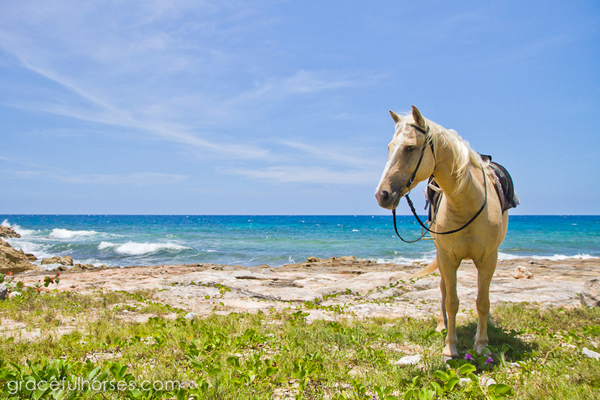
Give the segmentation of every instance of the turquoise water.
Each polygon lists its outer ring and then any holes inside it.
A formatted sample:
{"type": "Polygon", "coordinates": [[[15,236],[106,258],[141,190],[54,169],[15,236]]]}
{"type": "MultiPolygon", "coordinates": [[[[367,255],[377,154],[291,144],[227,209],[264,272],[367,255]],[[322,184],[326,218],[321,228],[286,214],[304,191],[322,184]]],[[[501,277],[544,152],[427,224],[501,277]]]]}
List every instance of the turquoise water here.
{"type": "MultiPolygon", "coordinates": [[[[2,225],[11,226],[23,236],[19,239],[7,239],[12,245],[40,258],[58,255],[71,255],[75,262],[114,266],[198,263],[219,263],[252,266],[267,264],[274,266],[303,261],[310,256],[324,258],[350,255],[382,262],[403,263],[433,259],[435,252],[433,241],[423,241],[413,244],[402,243],[394,234],[391,216],[197,216],[45,215],[0,215],[2,225]]],[[[600,257],[600,216],[511,216],[507,237],[500,249],[500,259],[527,256],[553,259],[571,257],[600,257]]],[[[416,238],[421,231],[411,216],[399,216],[399,229],[406,238],[416,238]]]]}

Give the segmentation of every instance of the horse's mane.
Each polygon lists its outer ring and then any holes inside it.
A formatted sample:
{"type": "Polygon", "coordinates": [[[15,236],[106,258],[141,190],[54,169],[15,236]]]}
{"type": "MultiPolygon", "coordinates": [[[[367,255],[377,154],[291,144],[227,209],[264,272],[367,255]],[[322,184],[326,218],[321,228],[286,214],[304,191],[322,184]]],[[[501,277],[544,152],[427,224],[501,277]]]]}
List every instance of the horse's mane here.
{"type": "MultiPolygon", "coordinates": [[[[431,136],[434,147],[437,148],[440,143],[449,147],[452,152],[454,160],[452,172],[456,177],[457,181],[456,192],[461,190],[471,181],[468,167],[472,164],[476,166],[482,165],[487,175],[491,177],[493,173],[489,167],[489,161],[484,161],[481,157],[479,153],[472,149],[469,143],[465,140],[453,129],[447,129],[432,121],[424,118],[427,126],[429,127],[429,133],[431,136]]],[[[412,118],[412,114],[407,114],[407,117],[412,118]]]]}

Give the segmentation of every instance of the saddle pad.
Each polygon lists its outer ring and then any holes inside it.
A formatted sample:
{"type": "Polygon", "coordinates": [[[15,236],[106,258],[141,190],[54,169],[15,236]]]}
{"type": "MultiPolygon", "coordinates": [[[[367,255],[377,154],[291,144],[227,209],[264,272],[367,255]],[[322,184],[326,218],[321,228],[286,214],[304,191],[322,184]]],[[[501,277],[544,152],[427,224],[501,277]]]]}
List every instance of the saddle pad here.
{"type": "Polygon", "coordinates": [[[490,160],[490,166],[496,176],[496,182],[495,187],[501,203],[503,212],[511,208],[515,208],[520,202],[519,198],[514,190],[514,185],[511,177],[507,170],[501,165],[490,160]]]}

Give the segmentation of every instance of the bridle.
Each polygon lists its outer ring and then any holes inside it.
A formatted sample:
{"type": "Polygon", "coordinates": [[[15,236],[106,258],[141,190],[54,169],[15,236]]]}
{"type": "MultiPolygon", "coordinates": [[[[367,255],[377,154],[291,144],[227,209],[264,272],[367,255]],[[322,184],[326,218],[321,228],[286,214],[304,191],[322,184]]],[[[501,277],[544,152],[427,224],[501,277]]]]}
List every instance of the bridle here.
{"type": "MultiPolygon", "coordinates": [[[[396,208],[392,209],[394,229],[398,237],[405,243],[414,243],[422,239],[425,235],[428,232],[439,235],[444,235],[458,232],[464,229],[468,226],[481,214],[487,203],[487,180],[483,166],[480,164],[484,180],[484,186],[485,198],[483,204],[477,212],[472,218],[459,228],[443,232],[437,232],[429,229],[422,221],[418,215],[409,196],[410,191],[410,187],[414,181],[426,150],[428,144],[424,142],[418,163],[407,184],[407,189],[409,190],[405,196],[408,204],[414,216],[422,228],[422,232],[420,237],[414,240],[406,240],[400,236],[397,228],[396,217],[396,208]]],[[[437,165],[437,161],[433,144],[432,138],[429,134],[429,127],[425,129],[415,124],[409,124],[414,128],[425,135],[431,149],[435,164],[434,167],[434,172],[437,165]]],[[[426,221],[426,222],[434,223],[437,215],[437,207],[431,221],[426,221]]],[[[432,172],[430,178],[434,177],[432,172]]]]}

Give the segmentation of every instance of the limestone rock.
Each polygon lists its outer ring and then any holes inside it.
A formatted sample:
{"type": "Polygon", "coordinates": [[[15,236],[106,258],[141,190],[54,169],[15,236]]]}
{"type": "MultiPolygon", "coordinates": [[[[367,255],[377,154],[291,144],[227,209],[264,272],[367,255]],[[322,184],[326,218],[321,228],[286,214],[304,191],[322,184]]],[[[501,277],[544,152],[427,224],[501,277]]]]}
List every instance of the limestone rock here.
{"type": "Polygon", "coordinates": [[[92,264],[80,264],[78,263],[74,265],[70,270],[74,271],[81,270],[81,271],[86,270],[94,269],[96,267],[92,264]]]}
{"type": "Polygon", "coordinates": [[[427,278],[423,278],[418,280],[411,286],[416,290],[424,290],[435,289],[439,288],[439,283],[440,285],[439,279],[427,278]]]}
{"type": "Polygon", "coordinates": [[[0,237],[15,238],[19,238],[22,236],[21,235],[14,231],[12,228],[1,225],[0,226],[0,237]]]}
{"type": "Polygon", "coordinates": [[[583,289],[580,297],[582,305],[590,307],[600,307],[600,278],[593,278],[585,281],[583,289]]]}
{"type": "Polygon", "coordinates": [[[479,382],[481,386],[483,386],[488,387],[492,385],[496,385],[498,383],[492,378],[484,377],[480,377],[479,382]]]}
{"type": "Polygon", "coordinates": [[[407,365],[414,365],[420,362],[422,357],[420,354],[416,354],[418,355],[408,356],[402,357],[401,359],[395,362],[394,361],[394,365],[406,366],[407,365]]]}
{"type": "Polygon", "coordinates": [[[514,273],[513,272],[513,277],[516,279],[524,279],[522,278],[530,279],[533,277],[533,273],[529,271],[526,267],[522,266],[517,266],[514,273]]]}
{"type": "Polygon", "coordinates": [[[596,352],[585,347],[582,350],[583,355],[589,358],[594,358],[592,359],[600,360],[600,353],[596,352]]]}
{"type": "Polygon", "coordinates": [[[16,273],[32,270],[38,270],[39,268],[30,262],[28,256],[21,250],[16,250],[8,243],[0,239],[0,273],[5,274],[9,272],[16,273]]]}
{"type": "Polygon", "coordinates": [[[8,291],[7,287],[3,284],[0,284],[0,300],[5,300],[8,296],[8,291]]]}
{"type": "Polygon", "coordinates": [[[285,265],[284,267],[297,267],[304,268],[311,267],[309,268],[324,267],[334,267],[345,266],[349,267],[358,266],[368,266],[378,264],[374,261],[370,260],[358,259],[354,256],[342,256],[340,257],[332,257],[327,259],[323,259],[316,257],[308,257],[306,261],[302,263],[285,265]]]}
{"type": "Polygon", "coordinates": [[[323,262],[324,260],[317,257],[308,257],[306,261],[306,263],[310,263],[323,262]]]}
{"type": "Polygon", "coordinates": [[[61,257],[57,256],[48,258],[44,258],[41,262],[41,265],[55,264],[59,264],[67,266],[72,266],[74,265],[73,260],[70,256],[66,255],[68,256],[63,256],[61,257]]]}

